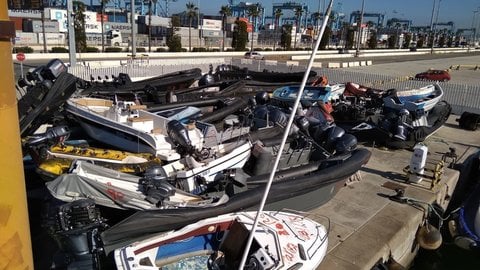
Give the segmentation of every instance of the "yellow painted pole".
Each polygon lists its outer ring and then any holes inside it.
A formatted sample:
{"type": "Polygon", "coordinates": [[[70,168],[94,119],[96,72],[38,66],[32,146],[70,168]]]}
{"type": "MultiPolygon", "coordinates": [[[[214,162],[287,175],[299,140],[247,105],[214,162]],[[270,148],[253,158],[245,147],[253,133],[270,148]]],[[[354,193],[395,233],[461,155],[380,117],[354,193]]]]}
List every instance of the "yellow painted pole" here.
{"type": "Polygon", "coordinates": [[[12,58],[12,49],[10,40],[12,33],[12,25],[9,21],[7,10],[7,0],[0,0],[0,80],[1,84],[0,93],[0,122],[2,126],[0,130],[0,270],[9,269],[33,270],[33,262],[26,195],[20,139],[19,125],[12,58]]]}

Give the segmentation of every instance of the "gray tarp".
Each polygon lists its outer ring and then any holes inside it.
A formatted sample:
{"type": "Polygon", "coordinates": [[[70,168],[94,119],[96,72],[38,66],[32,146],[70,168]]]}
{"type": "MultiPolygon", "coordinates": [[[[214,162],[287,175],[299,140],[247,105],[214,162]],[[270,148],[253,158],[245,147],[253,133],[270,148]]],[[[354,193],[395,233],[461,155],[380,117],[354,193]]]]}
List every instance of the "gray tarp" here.
{"type": "MultiPolygon", "coordinates": [[[[85,198],[91,198],[99,205],[121,209],[138,209],[136,210],[157,208],[157,206],[145,200],[146,197],[142,191],[142,187],[139,184],[140,177],[120,172],[82,161],[76,161],[72,168],[74,168],[70,173],[61,175],[53,181],[47,183],[46,185],[51,194],[57,199],[68,202],[85,198]]],[[[199,197],[182,191],[177,189],[174,196],[169,199],[172,204],[181,204],[178,200],[186,199],[189,201],[194,200],[198,201],[199,197]]]]}

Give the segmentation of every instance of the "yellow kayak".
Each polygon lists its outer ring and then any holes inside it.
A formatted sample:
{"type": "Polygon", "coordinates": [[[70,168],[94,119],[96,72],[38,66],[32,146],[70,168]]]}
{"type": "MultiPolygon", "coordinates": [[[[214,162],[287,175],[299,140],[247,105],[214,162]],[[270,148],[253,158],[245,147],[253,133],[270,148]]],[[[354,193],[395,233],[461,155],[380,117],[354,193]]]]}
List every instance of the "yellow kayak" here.
{"type": "Polygon", "coordinates": [[[69,169],[73,160],[84,160],[89,161],[95,164],[127,173],[138,174],[144,172],[146,168],[155,165],[160,165],[161,163],[160,159],[149,153],[132,153],[123,151],[80,146],[64,145],[54,145],[46,152],[48,153],[47,158],[40,163],[38,167],[39,173],[50,178],[55,177],[67,172],[69,169]]]}

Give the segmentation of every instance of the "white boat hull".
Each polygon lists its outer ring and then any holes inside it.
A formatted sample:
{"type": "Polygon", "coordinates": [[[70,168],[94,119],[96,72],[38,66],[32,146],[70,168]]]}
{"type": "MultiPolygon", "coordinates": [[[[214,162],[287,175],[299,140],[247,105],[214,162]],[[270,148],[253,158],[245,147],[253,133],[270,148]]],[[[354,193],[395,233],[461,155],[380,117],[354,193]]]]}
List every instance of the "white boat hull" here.
{"type": "MultiPolygon", "coordinates": [[[[166,232],[115,250],[114,257],[118,269],[177,269],[199,267],[206,270],[208,262],[205,258],[223,256],[224,261],[219,261],[227,266],[237,265],[244,252],[245,241],[252,227],[256,212],[240,212],[227,214],[202,220],[175,231],[166,232]],[[236,230],[235,222],[241,223],[243,230],[236,230]]],[[[266,212],[261,213],[254,237],[254,241],[250,249],[247,263],[257,261],[261,263],[262,269],[274,270],[281,269],[316,269],[325,256],[328,244],[327,229],[322,225],[310,219],[296,214],[285,212],[266,212]]],[[[210,260],[210,264],[220,263],[215,260],[210,260]]]]}

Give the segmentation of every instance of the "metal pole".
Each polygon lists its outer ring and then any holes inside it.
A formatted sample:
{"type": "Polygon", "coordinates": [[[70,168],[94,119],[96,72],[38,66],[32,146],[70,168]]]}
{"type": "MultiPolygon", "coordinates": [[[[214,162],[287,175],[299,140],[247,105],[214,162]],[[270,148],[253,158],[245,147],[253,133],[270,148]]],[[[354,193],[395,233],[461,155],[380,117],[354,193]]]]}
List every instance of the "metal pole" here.
{"type": "Polygon", "coordinates": [[[3,144],[0,148],[0,168],[1,172],[0,179],[0,262],[1,268],[6,269],[34,269],[28,212],[21,146],[20,139],[19,123],[12,57],[11,53],[12,51],[11,39],[15,37],[14,26],[13,22],[9,21],[7,1],[0,1],[0,20],[3,30],[0,34],[0,71],[3,86],[2,93],[2,98],[0,98],[0,121],[2,124],[2,132],[0,132],[0,140],[3,144]]]}
{"type": "Polygon", "coordinates": [[[430,53],[433,54],[433,49],[434,37],[433,28],[434,30],[433,24],[434,16],[435,12],[436,0],[433,1],[433,6],[432,11],[430,27],[432,43],[431,44],[431,49],[430,53]]]}
{"type": "Polygon", "coordinates": [[[356,51],[355,56],[358,57],[359,57],[360,53],[360,49],[362,28],[361,26],[363,22],[364,6],[364,4],[365,0],[362,0],[362,5],[361,9],[360,20],[358,24],[358,31],[356,51]]]}
{"type": "Polygon", "coordinates": [[[333,0],[330,0],[330,3],[327,9],[321,29],[317,37],[317,40],[314,48],[312,52],[298,92],[297,97],[294,104],[286,127],[283,136],[282,141],[279,147],[276,158],[269,176],[262,199],[249,235],[243,255],[238,269],[244,269],[245,264],[247,259],[250,247],[253,241],[253,238],[258,224],[259,218],[262,212],[267,200],[268,194],[281,158],[281,154],[283,151],[296,113],[299,106],[301,97],[303,96],[303,92],[308,78],[308,74],[310,73],[319,45],[327,24],[329,15],[330,15],[333,3],[333,0]]]}
{"type": "Polygon", "coordinates": [[[72,0],[67,0],[67,20],[68,24],[69,52],[69,56],[70,66],[75,66],[76,64],[76,55],[75,36],[74,23],[73,4],[72,0]]]}
{"type": "Polygon", "coordinates": [[[46,53],[48,52],[47,46],[45,26],[45,8],[43,8],[43,10],[41,12],[42,29],[43,41],[43,52],[46,53]]]}
{"type": "Polygon", "coordinates": [[[135,16],[135,0],[131,0],[131,39],[132,51],[132,55],[131,53],[132,58],[135,58],[136,54],[136,39],[135,16]]]}

